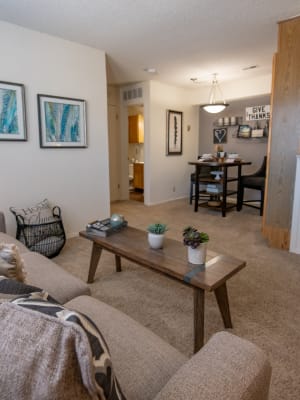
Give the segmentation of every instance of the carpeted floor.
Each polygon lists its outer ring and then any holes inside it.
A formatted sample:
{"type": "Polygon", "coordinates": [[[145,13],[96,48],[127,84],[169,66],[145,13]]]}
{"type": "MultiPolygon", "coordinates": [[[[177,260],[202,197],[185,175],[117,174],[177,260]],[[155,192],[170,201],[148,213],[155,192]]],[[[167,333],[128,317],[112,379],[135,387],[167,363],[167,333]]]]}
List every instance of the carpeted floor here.
{"type": "MultiPolygon", "coordinates": [[[[228,282],[229,298],[233,323],[232,332],[255,343],[266,351],[273,367],[270,400],[295,400],[300,399],[300,256],[288,252],[270,248],[260,233],[261,221],[257,210],[244,207],[240,213],[231,210],[224,219],[218,212],[202,208],[195,214],[191,205],[184,199],[149,207],[134,201],[119,202],[112,204],[112,212],[123,214],[130,225],[145,230],[149,223],[156,222],[167,223],[169,228],[166,236],[181,241],[182,228],[190,224],[210,234],[209,247],[218,252],[230,254],[247,261],[247,266],[228,282]]],[[[187,287],[167,278],[125,260],[122,261],[123,270],[120,274],[115,272],[113,255],[103,252],[95,277],[95,282],[90,285],[93,296],[118,308],[150,329],[187,355],[192,355],[193,339],[193,292],[187,287]]],[[[54,260],[68,271],[86,281],[92,243],[80,237],[69,239],[63,251],[54,260]]],[[[206,297],[205,312],[205,342],[213,333],[224,329],[214,295],[209,293],[206,297]]]]}

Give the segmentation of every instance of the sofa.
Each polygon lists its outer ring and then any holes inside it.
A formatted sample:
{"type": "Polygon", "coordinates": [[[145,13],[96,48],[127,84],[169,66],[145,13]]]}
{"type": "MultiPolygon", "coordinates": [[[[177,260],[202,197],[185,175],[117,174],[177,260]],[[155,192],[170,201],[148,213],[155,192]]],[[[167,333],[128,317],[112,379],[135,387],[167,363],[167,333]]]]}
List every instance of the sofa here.
{"type": "MultiPolygon", "coordinates": [[[[31,252],[21,243],[6,233],[4,215],[0,212],[0,243],[13,243],[17,245],[25,266],[27,283],[44,289],[55,299],[70,309],[85,314],[96,324],[105,339],[110,351],[113,368],[123,393],[127,400],[233,400],[237,399],[248,400],[264,400],[268,398],[271,374],[271,366],[264,352],[254,344],[225,331],[214,334],[199,352],[189,358],[182,354],[176,349],[146,328],[116,309],[90,296],[90,290],[88,285],[65,271],[54,262],[39,254],[31,252]]],[[[52,392],[52,399],[66,399],[70,398],[65,390],[65,396],[61,397],[52,392]]],[[[13,396],[14,400],[32,398],[34,397],[13,396]]],[[[77,400],[90,398],[86,392],[77,400]]]]}

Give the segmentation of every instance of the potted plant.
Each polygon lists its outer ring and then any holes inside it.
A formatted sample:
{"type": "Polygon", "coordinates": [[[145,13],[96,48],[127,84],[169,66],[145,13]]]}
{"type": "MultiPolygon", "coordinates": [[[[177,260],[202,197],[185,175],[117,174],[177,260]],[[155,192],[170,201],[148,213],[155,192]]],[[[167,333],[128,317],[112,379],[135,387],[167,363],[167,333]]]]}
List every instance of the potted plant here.
{"type": "Polygon", "coordinates": [[[209,237],[207,233],[201,232],[194,227],[188,226],[183,231],[183,241],[184,245],[188,246],[188,259],[189,263],[196,264],[205,264],[206,256],[206,250],[207,242],[209,241],[209,237]]]}
{"type": "Polygon", "coordinates": [[[148,233],[148,242],[151,248],[154,249],[159,249],[163,247],[164,235],[167,230],[167,226],[166,224],[158,223],[153,223],[155,224],[150,224],[147,229],[148,233]]]}

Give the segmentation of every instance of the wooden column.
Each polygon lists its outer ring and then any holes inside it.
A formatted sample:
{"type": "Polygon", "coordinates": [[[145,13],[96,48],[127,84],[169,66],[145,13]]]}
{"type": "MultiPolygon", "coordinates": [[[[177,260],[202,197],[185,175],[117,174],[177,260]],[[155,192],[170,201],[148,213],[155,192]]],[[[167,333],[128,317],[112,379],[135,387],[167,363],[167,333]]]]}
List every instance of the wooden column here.
{"type": "Polygon", "coordinates": [[[300,16],[279,23],[278,50],[274,57],[271,100],[272,112],[270,126],[270,135],[268,147],[268,162],[264,213],[262,231],[271,246],[288,250],[289,246],[296,165],[296,157],[300,144],[300,39],[300,16]]]}

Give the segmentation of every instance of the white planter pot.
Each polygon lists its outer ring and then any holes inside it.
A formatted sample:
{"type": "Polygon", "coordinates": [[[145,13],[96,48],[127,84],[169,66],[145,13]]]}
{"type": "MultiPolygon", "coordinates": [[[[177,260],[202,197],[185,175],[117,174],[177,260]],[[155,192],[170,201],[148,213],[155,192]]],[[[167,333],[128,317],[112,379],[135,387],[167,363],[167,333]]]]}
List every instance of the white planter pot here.
{"type": "Polygon", "coordinates": [[[191,248],[193,247],[188,246],[188,262],[192,264],[198,264],[196,265],[205,264],[206,258],[206,254],[207,248],[206,243],[202,243],[195,249],[191,248]]]}
{"type": "Polygon", "coordinates": [[[149,246],[153,249],[159,249],[163,247],[164,235],[165,234],[156,234],[148,232],[148,240],[149,246]]]}

